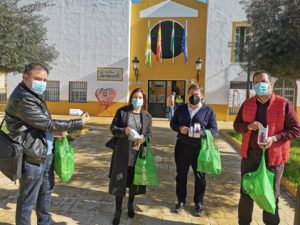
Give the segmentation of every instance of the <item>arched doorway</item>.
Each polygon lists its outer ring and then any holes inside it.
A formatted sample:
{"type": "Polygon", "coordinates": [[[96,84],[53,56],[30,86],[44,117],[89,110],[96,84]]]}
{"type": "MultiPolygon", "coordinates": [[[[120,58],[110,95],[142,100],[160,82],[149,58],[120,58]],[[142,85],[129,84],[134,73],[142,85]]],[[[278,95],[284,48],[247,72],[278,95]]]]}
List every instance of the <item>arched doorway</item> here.
{"type": "Polygon", "coordinates": [[[286,98],[290,100],[294,106],[295,107],[296,107],[297,101],[297,85],[295,80],[279,79],[275,81],[274,88],[274,93],[278,95],[286,98]]]}

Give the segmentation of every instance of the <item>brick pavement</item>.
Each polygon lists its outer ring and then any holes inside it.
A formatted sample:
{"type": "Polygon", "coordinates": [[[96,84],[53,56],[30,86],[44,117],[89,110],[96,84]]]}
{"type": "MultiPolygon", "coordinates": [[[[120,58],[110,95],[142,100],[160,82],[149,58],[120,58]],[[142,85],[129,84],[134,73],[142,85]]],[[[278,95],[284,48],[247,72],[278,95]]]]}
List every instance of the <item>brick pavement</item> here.
{"type": "MultiPolygon", "coordinates": [[[[188,187],[187,208],[180,214],[175,214],[171,212],[176,201],[175,190],[175,166],[173,152],[175,140],[175,133],[170,131],[167,120],[155,120],[153,124],[153,139],[152,148],[156,157],[158,174],[161,184],[155,188],[149,188],[146,195],[135,198],[137,215],[133,220],[126,217],[126,201],[124,201],[121,224],[125,225],[166,225],[170,224],[179,225],[195,224],[208,225],[237,225],[237,207],[239,195],[240,172],[239,174],[240,157],[232,147],[219,136],[216,137],[216,142],[220,149],[222,156],[223,172],[219,177],[208,176],[207,189],[205,197],[205,214],[201,217],[194,217],[193,212],[193,175],[191,171],[189,176],[188,187]]],[[[89,126],[90,130],[89,134],[81,136],[72,142],[75,148],[76,170],[71,182],[67,184],[61,183],[58,179],[53,197],[52,211],[54,224],[59,225],[73,224],[88,225],[110,225],[114,212],[114,198],[107,193],[108,185],[108,174],[111,155],[112,151],[104,147],[105,142],[110,138],[109,125],[111,118],[93,118],[89,126]]],[[[11,182],[1,174],[0,179],[0,225],[14,225],[14,219],[18,185],[11,182]]],[[[283,191],[280,201],[280,213],[283,225],[293,225],[295,203],[283,191]]],[[[252,224],[258,225],[263,224],[261,210],[255,207],[252,224]]],[[[220,127],[231,127],[231,123],[220,123],[220,127]]],[[[32,224],[36,224],[36,219],[33,213],[32,224]]]]}

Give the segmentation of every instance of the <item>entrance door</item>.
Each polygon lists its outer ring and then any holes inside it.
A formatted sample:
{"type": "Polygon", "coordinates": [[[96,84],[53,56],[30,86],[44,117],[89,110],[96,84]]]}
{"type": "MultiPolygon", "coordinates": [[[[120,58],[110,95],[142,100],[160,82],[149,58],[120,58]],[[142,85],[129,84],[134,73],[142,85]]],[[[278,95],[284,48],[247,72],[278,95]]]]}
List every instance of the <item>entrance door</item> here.
{"type": "Polygon", "coordinates": [[[154,117],[165,118],[166,116],[166,108],[167,88],[167,81],[148,81],[148,97],[149,95],[148,104],[148,109],[150,114],[154,117]]]}
{"type": "Polygon", "coordinates": [[[148,109],[150,113],[153,117],[166,118],[167,116],[166,112],[167,104],[167,97],[171,95],[174,91],[176,95],[175,99],[175,103],[177,98],[181,98],[184,103],[185,95],[185,81],[171,80],[165,81],[157,80],[155,81],[148,81],[148,109]]]}

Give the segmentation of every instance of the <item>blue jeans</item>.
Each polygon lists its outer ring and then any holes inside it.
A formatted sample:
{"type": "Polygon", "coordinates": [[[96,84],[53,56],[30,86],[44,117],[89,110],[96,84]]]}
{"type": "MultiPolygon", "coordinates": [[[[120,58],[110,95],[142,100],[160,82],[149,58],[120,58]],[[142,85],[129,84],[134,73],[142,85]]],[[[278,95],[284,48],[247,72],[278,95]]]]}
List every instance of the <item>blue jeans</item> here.
{"type": "Polygon", "coordinates": [[[54,189],[54,175],[53,158],[53,154],[47,156],[46,162],[39,164],[32,164],[25,161],[23,163],[23,171],[22,178],[18,181],[20,182],[19,191],[19,195],[17,200],[16,221],[16,225],[31,225],[31,214],[34,207],[36,208],[37,221],[37,225],[50,225],[52,221],[50,213],[51,195],[54,189]]]}
{"type": "Polygon", "coordinates": [[[167,109],[168,114],[168,118],[171,122],[171,120],[174,114],[174,106],[168,106],[167,109]]]}

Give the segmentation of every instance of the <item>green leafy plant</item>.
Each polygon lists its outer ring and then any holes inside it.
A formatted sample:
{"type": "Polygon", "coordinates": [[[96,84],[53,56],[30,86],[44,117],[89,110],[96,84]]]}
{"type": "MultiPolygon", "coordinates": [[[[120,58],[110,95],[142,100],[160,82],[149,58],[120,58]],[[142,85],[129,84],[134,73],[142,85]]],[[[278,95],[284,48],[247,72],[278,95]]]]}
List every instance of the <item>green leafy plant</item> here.
{"type": "Polygon", "coordinates": [[[45,8],[52,5],[46,1],[38,1],[28,4],[22,4],[20,0],[1,0],[0,5],[0,72],[4,73],[13,72],[22,72],[25,65],[34,62],[41,63],[49,67],[50,63],[54,61],[57,58],[58,54],[53,45],[48,45],[46,36],[47,30],[44,26],[44,23],[48,20],[39,13],[45,8]]]}

